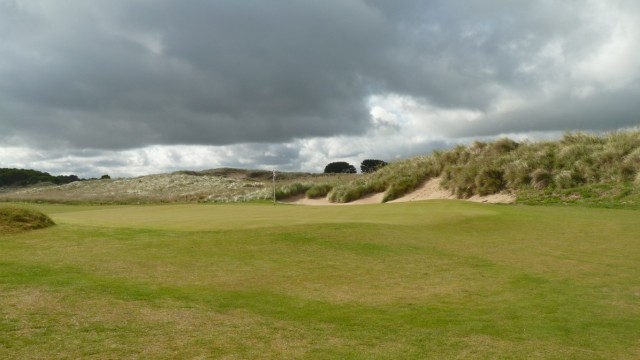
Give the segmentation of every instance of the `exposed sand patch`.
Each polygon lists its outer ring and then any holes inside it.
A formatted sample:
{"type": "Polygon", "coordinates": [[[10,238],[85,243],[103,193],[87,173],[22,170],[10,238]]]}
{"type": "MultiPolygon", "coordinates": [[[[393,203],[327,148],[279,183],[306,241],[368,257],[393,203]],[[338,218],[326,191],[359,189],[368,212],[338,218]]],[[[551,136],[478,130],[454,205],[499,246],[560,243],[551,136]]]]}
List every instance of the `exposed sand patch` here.
{"type": "Polygon", "coordinates": [[[514,203],[516,199],[515,195],[508,193],[500,193],[484,196],[480,196],[476,195],[468,199],[468,201],[488,203],[501,204],[509,204],[514,203]]]}
{"type": "MultiPolygon", "coordinates": [[[[442,199],[457,199],[449,190],[444,189],[440,186],[441,178],[432,178],[410,193],[400,198],[390,201],[390,203],[418,201],[442,199]]],[[[376,193],[349,203],[331,203],[328,198],[314,199],[307,199],[302,195],[288,199],[283,200],[282,203],[305,205],[314,205],[318,206],[327,205],[351,205],[374,204],[382,203],[384,193],[376,193]]],[[[507,193],[500,193],[486,196],[480,196],[476,195],[466,200],[469,201],[487,203],[499,203],[506,204],[515,202],[515,195],[507,193]]]]}
{"type": "Polygon", "coordinates": [[[412,192],[401,197],[397,199],[390,201],[391,203],[400,202],[405,202],[442,199],[456,199],[455,195],[451,194],[449,190],[445,189],[440,186],[441,178],[432,178],[424,183],[412,192]]]}
{"type": "Polygon", "coordinates": [[[384,193],[378,193],[376,194],[369,195],[355,201],[347,203],[333,203],[329,201],[328,197],[316,199],[309,199],[302,195],[283,200],[282,203],[304,205],[313,205],[317,206],[334,205],[356,205],[373,204],[377,204],[382,203],[384,193]]]}

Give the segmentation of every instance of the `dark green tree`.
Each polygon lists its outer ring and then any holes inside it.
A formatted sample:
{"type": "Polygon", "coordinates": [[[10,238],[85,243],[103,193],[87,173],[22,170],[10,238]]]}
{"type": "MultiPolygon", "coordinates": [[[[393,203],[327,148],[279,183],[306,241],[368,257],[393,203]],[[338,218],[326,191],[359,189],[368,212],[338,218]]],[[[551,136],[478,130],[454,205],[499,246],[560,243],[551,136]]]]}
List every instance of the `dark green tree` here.
{"type": "Polygon", "coordinates": [[[382,160],[372,159],[365,159],[367,160],[363,160],[360,166],[362,174],[363,173],[371,173],[376,171],[380,168],[386,166],[387,164],[386,162],[382,160]]]}
{"type": "Polygon", "coordinates": [[[60,176],[53,176],[48,173],[29,169],[0,168],[0,186],[26,186],[34,184],[49,182],[56,184],[64,184],[80,180],[76,175],[60,176]]]}
{"type": "Polygon", "coordinates": [[[352,165],[346,162],[332,162],[325,166],[324,173],[357,173],[357,172],[356,168],[352,165]]]}

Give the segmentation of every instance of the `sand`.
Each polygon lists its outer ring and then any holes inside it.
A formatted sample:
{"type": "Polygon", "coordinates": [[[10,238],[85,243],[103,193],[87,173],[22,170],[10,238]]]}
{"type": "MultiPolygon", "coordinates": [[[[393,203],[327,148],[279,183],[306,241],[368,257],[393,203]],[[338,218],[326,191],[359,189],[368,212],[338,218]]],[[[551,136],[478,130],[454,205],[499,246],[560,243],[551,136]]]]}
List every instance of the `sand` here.
{"type": "MultiPolygon", "coordinates": [[[[457,199],[451,194],[449,190],[444,189],[440,186],[441,178],[434,178],[427,181],[412,192],[402,197],[389,202],[390,203],[420,201],[442,199],[457,199]]],[[[382,203],[383,193],[378,193],[370,195],[349,203],[331,203],[328,198],[314,199],[307,199],[303,195],[280,201],[283,203],[303,205],[314,205],[318,206],[329,205],[353,205],[376,204],[382,203]]],[[[515,202],[515,195],[507,193],[500,193],[486,196],[480,196],[476,195],[466,200],[469,201],[487,203],[499,203],[506,204],[515,202]]]]}

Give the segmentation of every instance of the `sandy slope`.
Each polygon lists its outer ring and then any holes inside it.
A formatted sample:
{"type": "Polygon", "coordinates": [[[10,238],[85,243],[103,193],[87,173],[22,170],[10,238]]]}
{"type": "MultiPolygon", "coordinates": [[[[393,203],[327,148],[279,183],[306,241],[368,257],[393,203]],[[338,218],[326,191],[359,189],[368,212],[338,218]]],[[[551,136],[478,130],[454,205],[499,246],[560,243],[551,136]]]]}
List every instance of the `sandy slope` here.
{"type": "MultiPolygon", "coordinates": [[[[391,201],[391,203],[429,200],[440,199],[455,199],[455,196],[451,194],[449,190],[444,189],[440,187],[441,178],[433,178],[428,181],[412,192],[398,199],[391,201]]],[[[303,196],[296,197],[282,201],[284,203],[307,205],[351,205],[374,204],[381,203],[383,198],[383,193],[377,193],[346,204],[331,203],[327,198],[319,199],[308,199],[303,196]]],[[[485,196],[472,196],[468,201],[492,203],[513,203],[515,200],[515,196],[511,194],[502,193],[485,196]]]]}

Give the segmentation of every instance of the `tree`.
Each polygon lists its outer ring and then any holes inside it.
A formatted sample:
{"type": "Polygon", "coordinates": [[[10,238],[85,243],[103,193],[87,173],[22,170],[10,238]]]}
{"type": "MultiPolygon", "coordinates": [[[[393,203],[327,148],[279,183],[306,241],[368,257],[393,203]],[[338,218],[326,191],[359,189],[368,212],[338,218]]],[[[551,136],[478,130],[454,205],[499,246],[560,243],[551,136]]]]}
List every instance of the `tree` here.
{"type": "Polygon", "coordinates": [[[55,177],[55,179],[54,183],[59,185],[66,184],[77,181],[80,181],[80,178],[77,176],[72,174],[70,175],[59,175],[55,177]]]}
{"type": "Polygon", "coordinates": [[[373,159],[366,159],[368,160],[363,160],[360,166],[362,174],[363,173],[371,173],[376,171],[382,167],[386,166],[387,164],[385,161],[373,159]]]}
{"type": "Polygon", "coordinates": [[[26,186],[34,184],[50,182],[56,184],[64,184],[80,180],[76,175],[62,176],[53,176],[48,173],[29,169],[1,168],[0,171],[0,186],[26,186]]]}
{"type": "Polygon", "coordinates": [[[111,177],[107,174],[103,175],[102,175],[100,179],[104,180],[107,179],[111,179],[111,177]]]}
{"type": "Polygon", "coordinates": [[[357,172],[356,168],[352,165],[346,162],[332,162],[325,166],[324,173],[355,173],[357,172]]]}

